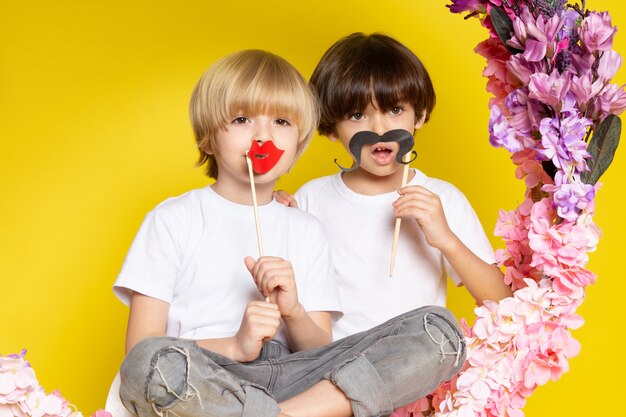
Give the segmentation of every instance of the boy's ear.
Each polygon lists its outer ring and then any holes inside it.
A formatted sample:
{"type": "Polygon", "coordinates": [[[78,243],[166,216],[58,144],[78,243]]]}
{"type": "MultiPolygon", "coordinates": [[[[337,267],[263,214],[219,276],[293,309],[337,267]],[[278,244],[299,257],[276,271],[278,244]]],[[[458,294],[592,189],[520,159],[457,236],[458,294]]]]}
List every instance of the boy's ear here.
{"type": "Polygon", "coordinates": [[[426,113],[423,111],[419,120],[417,114],[416,117],[415,130],[417,130],[421,128],[424,125],[426,113]]]}
{"type": "Polygon", "coordinates": [[[212,147],[209,140],[208,139],[204,139],[198,146],[198,148],[205,153],[209,155],[214,155],[214,153],[212,149],[212,147]]]}
{"type": "Polygon", "coordinates": [[[329,133],[327,136],[331,141],[336,142],[340,140],[340,138],[334,133],[329,133]]]}

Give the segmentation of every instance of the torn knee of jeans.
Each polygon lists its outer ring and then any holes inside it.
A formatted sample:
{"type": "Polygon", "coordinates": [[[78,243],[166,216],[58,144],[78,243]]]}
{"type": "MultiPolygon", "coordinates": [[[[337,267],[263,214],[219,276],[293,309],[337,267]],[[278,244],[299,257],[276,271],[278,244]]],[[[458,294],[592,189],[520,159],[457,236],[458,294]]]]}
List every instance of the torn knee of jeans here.
{"type": "Polygon", "coordinates": [[[455,326],[444,317],[435,313],[426,313],[423,318],[425,330],[434,344],[438,345],[441,355],[441,362],[443,362],[447,356],[454,356],[455,358],[454,367],[458,366],[461,359],[465,351],[465,339],[458,331],[455,326]],[[432,328],[437,329],[441,336],[438,338],[431,332],[432,328]],[[431,317],[435,317],[437,319],[432,319],[431,317]]]}
{"type": "Polygon", "coordinates": [[[202,408],[202,402],[198,391],[189,381],[190,369],[191,363],[188,349],[182,347],[170,346],[158,350],[151,359],[150,368],[145,389],[146,398],[158,416],[167,415],[167,409],[181,401],[189,401],[198,396],[202,408]]]}

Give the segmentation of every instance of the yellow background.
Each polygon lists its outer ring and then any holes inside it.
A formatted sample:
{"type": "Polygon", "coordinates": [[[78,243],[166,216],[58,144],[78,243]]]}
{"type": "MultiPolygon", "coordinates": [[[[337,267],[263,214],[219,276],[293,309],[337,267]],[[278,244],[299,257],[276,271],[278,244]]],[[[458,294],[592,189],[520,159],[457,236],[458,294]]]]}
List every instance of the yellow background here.
{"type": "MultiPolygon", "coordinates": [[[[418,167],[430,175],[450,181],[466,193],[490,234],[499,208],[514,209],[524,194],[506,151],[493,149],[487,144],[488,98],[481,73],[485,61],[472,50],[487,34],[477,23],[449,13],[442,1],[409,0],[225,1],[26,1],[3,1],[0,13],[0,354],[29,349],[28,357],[47,392],[57,388],[86,415],[103,406],[108,387],[122,358],[127,309],[112,295],[111,286],[145,212],[165,198],[208,184],[200,169],[193,168],[196,156],[187,116],[187,104],[193,85],[207,66],[217,58],[238,49],[262,47],[286,57],[308,77],[325,49],[340,37],[355,31],[383,31],[396,37],[419,54],[432,76],[439,99],[430,123],[417,134],[418,167]]],[[[582,353],[571,361],[571,370],[561,380],[538,389],[525,409],[528,416],[567,416],[612,415],[619,412],[625,366],[623,357],[624,241],[626,236],[624,184],[626,157],[623,143],[597,197],[597,221],[605,234],[588,267],[600,276],[580,311],[587,323],[573,334],[582,344],[582,353]]],[[[332,158],[350,161],[339,147],[316,136],[308,152],[278,185],[291,192],[308,179],[336,171],[332,158]]],[[[610,11],[617,27],[626,28],[626,8],[621,0],[589,0],[590,9],[610,11]]],[[[451,291],[449,306],[460,316],[472,318],[472,301],[463,289],[451,291]]],[[[626,55],[626,36],[622,31],[616,36],[615,49],[626,55]]],[[[623,84],[626,72],[622,69],[616,80],[623,84]]],[[[503,246],[493,237],[494,246],[503,246]]]]}

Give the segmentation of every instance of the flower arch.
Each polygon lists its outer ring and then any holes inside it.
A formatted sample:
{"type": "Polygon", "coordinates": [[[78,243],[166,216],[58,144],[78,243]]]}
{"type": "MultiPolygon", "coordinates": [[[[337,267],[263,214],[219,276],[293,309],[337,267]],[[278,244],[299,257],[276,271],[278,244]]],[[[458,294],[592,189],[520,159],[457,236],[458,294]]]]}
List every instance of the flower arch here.
{"type": "Polygon", "coordinates": [[[568,330],[580,327],[584,321],[575,312],[584,300],[586,287],[595,281],[596,276],[586,268],[589,252],[594,250],[602,233],[593,221],[595,195],[601,185],[597,182],[612,161],[621,134],[621,121],[618,116],[626,107],[626,92],[611,81],[623,60],[612,48],[615,29],[608,12],[587,11],[584,0],[579,4],[569,4],[567,0],[452,0],[448,7],[452,13],[467,13],[465,18],[476,17],[489,32],[489,37],[474,49],[488,61],[483,73],[487,80],[487,91],[494,95],[490,100],[489,139],[492,146],[506,148],[516,166],[516,177],[526,183],[525,200],[513,211],[500,210],[495,231],[505,241],[505,248],[495,252],[498,265],[505,268],[505,281],[514,291],[514,296],[498,302],[488,302],[475,309],[476,319],[472,328],[461,320],[468,347],[468,357],[465,367],[453,380],[443,384],[429,397],[394,412],[393,417],[407,417],[423,413],[437,416],[490,417],[502,416],[521,417],[526,400],[538,386],[557,379],[568,370],[568,359],[578,354],[580,346],[568,330]]]}

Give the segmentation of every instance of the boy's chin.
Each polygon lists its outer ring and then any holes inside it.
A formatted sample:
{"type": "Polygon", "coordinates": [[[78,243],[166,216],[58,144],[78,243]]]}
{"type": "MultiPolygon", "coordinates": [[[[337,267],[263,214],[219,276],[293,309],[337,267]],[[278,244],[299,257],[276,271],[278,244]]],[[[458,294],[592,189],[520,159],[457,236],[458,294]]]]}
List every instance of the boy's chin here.
{"type": "Polygon", "coordinates": [[[264,184],[276,182],[282,175],[286,174],[290,170],[287,168],[281,168],[277,166],[269,171],[263,174],[255,174],[254,179],[256,184],[264,184]]]}
{"type": "Polygon", "coordinates": [[[356,172],[361,171],[365,174],[372,177],[376,177],[385,178],[401,174],[404,166],[398,163],[392,163],[392,164],[381,166],[374,166],[360,167],[356,172]]]}

